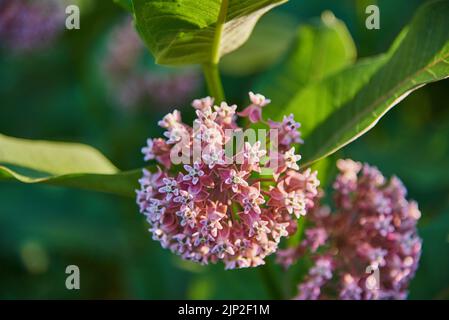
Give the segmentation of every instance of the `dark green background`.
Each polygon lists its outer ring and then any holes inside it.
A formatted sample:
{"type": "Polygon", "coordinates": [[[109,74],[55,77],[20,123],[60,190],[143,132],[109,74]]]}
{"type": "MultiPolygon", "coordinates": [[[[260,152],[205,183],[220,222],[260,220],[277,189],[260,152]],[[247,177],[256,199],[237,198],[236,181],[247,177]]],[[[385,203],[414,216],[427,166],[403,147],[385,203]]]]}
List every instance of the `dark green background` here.
{"type": "MultiPolygon", "coordinates": [[[[248,270],[224,271],[222,265],[203,267],[182,261],[152,240],[143,217],[139,214],[133,199],[125,199],[82,191],[44,186],[24,185],[12,183],[0,183],[0,298],[143,298],[147,299],[186,298],[290,298],[295,292],[296,280],[304,268],[301,263],[285,274],[276,266],[248,270]],[[81,291],[70,291],[65,288],[65,267],[71,264],[79,265],[81,272],[81,291]]],[[[140,112],[127,113],[115,105],[108,96],[99,67],[108,31],[122,19],[124,12],[110,1],[83,1],[81,30],[65,32],[51,48],[33,54],[11,55],[5,48],[0,53],[0,133],[25,138],[84,142],[97,147],[122,169],[130,169],[144,165],[140,150],[147,137],[160,134],[155,124],[166,111],[149,104],[140,112]]],[[[386,175],[397,174],[408,187],[410,197],[418,201],[423,214],[419,227],[424,243],[420,268],[411,285],[410,298],[449,299],[449,83],[447,79],[417,91],[387,114],[373,130],[338,153],[338,157],[349,157],[378,166],[386,175]]],[[[392,41],[423,1],[413,0],[379,1],[321,0],[292,0],[275,11],[289,14],[296,23],[305,23],[327,9],[346,22],[355,40],[360,58],[386,51],[392,41]],[[377,2],[381,11],[381,30],[369,31],[364,28],[364,7],[377,2]]],[[[226,76],[224,81],[229,102],[241,102],[258,74],[241,78],[226,76]]],[[[198,95],[207,95],[202,88],[198,95]]]]}

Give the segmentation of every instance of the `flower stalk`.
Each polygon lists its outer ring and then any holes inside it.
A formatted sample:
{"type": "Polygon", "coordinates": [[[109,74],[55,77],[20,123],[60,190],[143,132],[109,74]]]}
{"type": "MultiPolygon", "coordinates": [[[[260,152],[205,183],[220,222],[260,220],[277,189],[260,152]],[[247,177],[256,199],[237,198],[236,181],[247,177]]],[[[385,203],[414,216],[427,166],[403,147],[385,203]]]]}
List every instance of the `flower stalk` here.
{"type": "Polygon", "coordinates": [[[228,0],[222,0],[215,30],[214,37],[211,49],[210,63],[203,65],[203,70],[208,88],[209,94],[214,97],[216,102],[220,103],[225,100],[224,92],[219,72],[220,48],[222,34],[227,15],[228,7],[228,0]]]}
{"type": "Polygon", "coordinates": [[[225,97],[223,88],[219,72],[218,64],[206,64],[204,65],[203,66],[203,71],[208,89],[209,94],[218,102],[224,101],[225,97]]]}

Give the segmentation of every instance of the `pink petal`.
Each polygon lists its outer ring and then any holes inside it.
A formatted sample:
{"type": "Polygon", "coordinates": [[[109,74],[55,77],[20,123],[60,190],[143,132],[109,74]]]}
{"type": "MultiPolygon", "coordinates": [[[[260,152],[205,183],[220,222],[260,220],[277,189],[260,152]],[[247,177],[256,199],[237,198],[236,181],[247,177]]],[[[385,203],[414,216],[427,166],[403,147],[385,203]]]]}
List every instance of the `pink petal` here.
{"type": "Polygon", "coordinates": [[[262,113],[261,108],[257,107],[254,107],[251,111],[249,115],[249,119],[252,123],[256,123],[261,121],[262,117],[262,113]]]}

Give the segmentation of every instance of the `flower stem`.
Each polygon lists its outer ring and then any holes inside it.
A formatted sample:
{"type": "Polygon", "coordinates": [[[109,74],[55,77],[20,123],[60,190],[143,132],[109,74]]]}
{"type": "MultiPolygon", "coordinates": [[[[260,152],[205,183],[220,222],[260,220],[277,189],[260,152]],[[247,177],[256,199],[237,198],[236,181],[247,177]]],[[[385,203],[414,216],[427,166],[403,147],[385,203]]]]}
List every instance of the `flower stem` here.
{"type": "Polygon", "coordinates": [[[203,66],[203,70],[207,84],[210,95],[215,98],[216,102],[219,103],[224,100],[224,92],[219,73],[219,69],[218,66],[220,58],[220,51],[221,41],[223,30],[227,15],[229,0],[222,0],[219,11],[213,40],[210,55],[210,63],[204,64],[203,66]]]}
{"type": "Polygon", "coordinates": [[[203,71],[208,88],[209,94],[213,97],[214,97],[216,102],[219,103],[223,101],[224,101],[224,94],[223,87],[222,85],[218,67],[218,64],[205,64],[207,65],[203,65],[203,71]]]}

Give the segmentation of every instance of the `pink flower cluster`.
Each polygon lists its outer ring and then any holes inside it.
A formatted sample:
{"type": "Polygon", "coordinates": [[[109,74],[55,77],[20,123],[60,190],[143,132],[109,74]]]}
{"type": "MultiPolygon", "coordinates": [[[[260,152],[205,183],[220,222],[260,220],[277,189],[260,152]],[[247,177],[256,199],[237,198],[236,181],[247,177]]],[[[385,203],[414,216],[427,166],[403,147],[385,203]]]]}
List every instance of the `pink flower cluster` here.
{"type": "Polygon", "coordinates": [[[406,200],[406,189],[398,178],[394,177],[388,180],[374,167],[349,160],[339,160],[337,164],[339,174],[334,184],[335,213],[325,206],[318,207],[308,216],[311,226],[305,233],[305,237],[298,247],[280,251],[278,257],[278,262],[288,267],[297,259],[306,253],[310,253],[315,261],[306,278],[299,286],[298,299],[402,299],[406,298],[408,283],[413,277],[418,265],[421,251],[421,240],[417,234],[416,224],[421,215],[417,204],[406,200]]]}
{"type": "Polygon", "coordinates": [[[102,64],[103,70],[110,90],[113,96],[119,101],[121,106],[128,108],[134,108],[149,102],[164,107],[184,101],[193,97],[195,92],[200,87],[200,77],[196,71],[189,69],[167,73],[149,71],[144,61],[146,50],[143,43],[137,33],[130,18],[126,18],[124,21],[114,28],[107,44],[107,51],[102,64]]]}
{"type": "MultiPolygon", "coordinates": [[[[218,107],[210,97],[193,101],[197,117],[192,128],[181,121],[181,114],[177,111],[167,115],[158,124],[166,130],[165,138],[148,139],[148,145],[142,149],[146,160],[156,160],[163,168],[154,173],[144,170],[144,176],[140,179],[141,189],[137,191],[137,204],[151,226],[150,230],[154,240],[160,241],[161,245],[185,259],[205,264],[222,260],[228,269],[261,266],[266,256],[276,251],[280,240],[296,230],[296,219],[303,215],[314,206],[318,184],[316,173],[309,170],[301,172],[296,162],[300,157],[295,154],[293,143],[300,142],[297,124],[291,116],[278,123],[272,121],[268,124],[280,132],[279,147],[267,163],[275,158],[279,166],[268,176],[261,175],[262,164],[268,156],[260,141],[251,144],[247,142],[230,158],[223,151],[227,139],[224,133],[225,129],[243,130],[237,123],[236,105],[229,105],[223,101],[218,107]],[[176,145],[190,149],[194,143],[199,144],[203,150],[200,161],[173,167],[170,155],[176,145]]],[[[251,117],[252,122],[263,122],[260,109],[269,102],[262,95],[250,93],[251,104],[240,115],[251,117]]]]}
{"type": "Polygon", "coordinates": [[[4,0],[0,0],[0,43],[9,49],[18,52],[27,51],[44,47],[57,37],[64,29],[65,11],[58,0],[44,0],[38,1],[16,0],[12,1],[4,0]]]}

